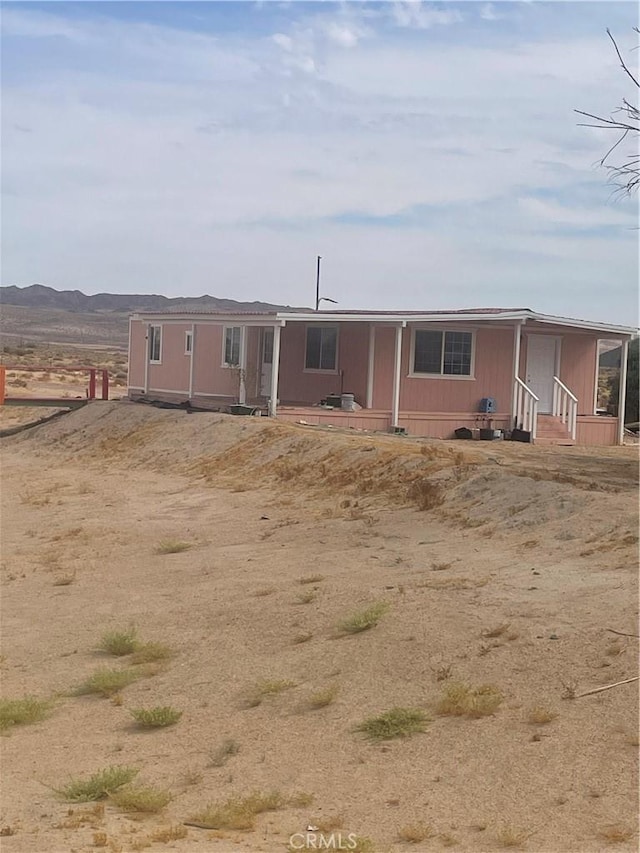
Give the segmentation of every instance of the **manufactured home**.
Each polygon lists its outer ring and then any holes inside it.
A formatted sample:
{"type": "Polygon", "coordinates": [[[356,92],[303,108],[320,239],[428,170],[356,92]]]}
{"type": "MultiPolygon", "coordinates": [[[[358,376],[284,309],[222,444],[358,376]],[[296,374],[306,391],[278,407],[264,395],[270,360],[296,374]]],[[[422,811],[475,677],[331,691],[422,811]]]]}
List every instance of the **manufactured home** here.
{"type": "Polygon", "coordinates": [[[483,308],[463,310],[412,312],[390,311],[279,311],[240,313],[187,312],[134,314],[130,319],[128,396],[132,399],[160,400],[217,409],[239,402],[278,419],[451,439],[457,429],[519,430],[534,443],[613,445],[622,443],[624,425],[619,417],[596,414],[600,339],[621,342],[621,380],[617,412],[623,412],[628,344],[636,332],[634,328],[541,314],[528,309],[483,308]]]}

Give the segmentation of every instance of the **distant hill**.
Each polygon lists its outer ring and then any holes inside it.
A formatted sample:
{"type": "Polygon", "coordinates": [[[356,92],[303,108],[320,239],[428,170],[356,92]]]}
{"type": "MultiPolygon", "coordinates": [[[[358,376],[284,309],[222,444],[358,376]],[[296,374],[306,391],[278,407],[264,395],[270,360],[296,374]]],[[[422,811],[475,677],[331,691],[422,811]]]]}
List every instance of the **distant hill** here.
{"type": "Polygon", "coordinates": [[[43,309],[54,309],[80,313],[107,312],[130,313],[136,311],[164,311],[188,308],[208,308],[219,311],[236,311],[281,309],[291,307],[257,301],[245,302],[205,295],[198,297],[181,297],[171,298],[161,295],[139,294],[118,294],[102,293],[94,295],[87,295],[78,290],[68,291],[58,291],[50,287],[38,284],[24,287],[10,286],[0,287],[0,304],[43,309]]]}
{"type": "Polygon", "coordinates": [[[9,286],[0,287],[0,333],[5,345],[28,343],[61,343],[123,348],[127,347],[129,315],[136,311],[176,311],[199,308],[222,312],[280,309],[296,310],[286,306],[262,302],[245,302],[210,296],[169,298],[161,295],[129,294],[107,294],[86,295],[80,291],[58,291],[50,287],[37,284],[25,287],[9,286]]]}
{"type": "Polygon", "coordinates": [[[601,353],[599,363],[600,367],[619,368],[621,361],[621,348],[619,345],[609,350],[601,353]]]}

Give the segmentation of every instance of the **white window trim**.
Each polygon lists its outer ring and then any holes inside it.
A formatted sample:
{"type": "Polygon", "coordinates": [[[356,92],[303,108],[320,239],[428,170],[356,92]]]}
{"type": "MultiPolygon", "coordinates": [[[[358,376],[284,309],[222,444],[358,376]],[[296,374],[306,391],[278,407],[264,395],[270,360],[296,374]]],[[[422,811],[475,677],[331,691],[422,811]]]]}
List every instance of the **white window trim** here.
{"type": "Polygon", "coordinates": [[[223,328],[222,343],[222,356],[221,367],[225,369],[240,369],[242,361],[243,342],[245,331],[244,332],[245,327],[238,325],[225,325],[223,328]],[[225,361],[226,349],[226,341],[227,331],[236,328],[240,329],[239,354],[239,360],[237,364],[230,364],[225,361]]]}
{"type": "Polygon", "coordinates": [[[184,332],[185,338],[184,355],[188,356],[192,355],[193,347],[193,333],[190,329],[184,332]],[[190,348],[187,345],[188,340],[190,344],[190,348]]]}
{"type": "Polygon", "coordinates": [[[476,334],[476,329],[467,327],[446,325],[447,326],[436,325],[412,326],[411,339],[409,370],[407,377],[416,379],[435,380],[475,381],[476,334]],[[415,353],[416,331],[462,332],[471,334],[471,352],[470,375],[453,374],[414,372],[413,367],[415,363],[415,353]]]}
{"type": "Polygon", "coordinates": [[[149,328],[147,344],[148,356],[148,360],[150,364],[162,364],[163,335],[163,326],[160,324],[150,324],[148,328],[149,328]],[[151,358],[151,344],[152,330],[156,329],[160,330],[160,335],[159,358],[155,359],[151,358]]]}
{"type": "Polygon", "coordinates": [[[328,323],[309,323],[305,325],[305,334],[303,358],[303,373],[331,375],[337,375],[339,372],[338,368],[339,362],[339,353],[340,329],[339,325],[328,323]],[[310,368],[306,367],[307,335],[309,328],[330,328],[335,330],[336,336],[335,369],[310,368]]]}

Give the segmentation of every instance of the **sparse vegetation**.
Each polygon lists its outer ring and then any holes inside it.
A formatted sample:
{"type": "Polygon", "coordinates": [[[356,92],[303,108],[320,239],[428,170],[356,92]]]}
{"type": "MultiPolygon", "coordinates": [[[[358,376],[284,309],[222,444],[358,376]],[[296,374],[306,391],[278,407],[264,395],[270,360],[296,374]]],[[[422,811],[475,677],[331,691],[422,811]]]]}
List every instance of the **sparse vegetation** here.
{"type": "Polygon", "coordinates": [[[436,706],[437,713],[441,715],[462,716],[477,718],[493,714],[502,702],[502,695],[496,687],[489,685],[482,685],[474,687],[461,683],[453,683],[446,686],[436,706]]]}
{"type": "Polygon", "coordinates": [[[310,806],[314,801],[314,795],[307,792],[297,792],[287,798],[287,805],[288,805],[294,808],[304,808],[310,806]]]}
{"type": "Polygon", "coordinates": [[[110,796],[113,803],[125,812],[156,813],[160,812],[172,799],[170,792],[151,786],[130,786],[121,788],[110,796]]]}
{"type": "Polygon", "coordinates": [[[120,788],[130,783],[138,773],[138,769],[126,766],[111,766],[97,772],[86,779],[72,779],[62,788],[56,791],[68,802],[89,802],[103,799],[113,794],[120,788]]]}
{"type": "Polygon", "coordinates": [[[111,631],[104,634],[99,645],[100,650],[117,657],[129,655],[136,651],[139,646],[136,629],[133,626],[124,631],[111,631]]]}
{"type": "Polygon", "coordinates": [[[167,539],[161,541],[153,552],[158,555],[169,555],[184,552],[191,549],[192,544],[187,542],[171,539],[167,539]]]}
{"type": "Polygon", "coordinates": [[[96,694],[108,698],[118,693],[127,686],[139,678],[143,674],[139,671],[131,668],[125,669],[99,668],[76,689],[76,695],[96,694]]]}
{"type": "Polygon", "coordinates": [[[178,824],[159,828],[151,833],[150,838],[152,841],[162,843],[168,843],[172,841],[183,839],[187,836],[187,828],[182,825],[178,824]]]}
{"type": "Polygon", "coordinates": [[[535,706],[529,710],[527,717],[528,723],[536,725],[543,725],[548,723],[555,719],[558,715],[557,713],[541,706],[535,706]]]}
{"type": "Polygon", "coordinates": [[[48,714],[53,706],[51,700],[42,700],[32,696],[26,696],[21,699],[0,699],[0,731],[4,731],[16,725],[22,725],[34,723],[43,720],[48,714]]]}
{"type": "Polygon", "coordinates": [[[194,815],[191,820],[211,829],[224,829],[249,830],[254,828],[256,818],[259,814],[284,808],[288,801],[277,791],[265,793],[257,791],[243,797],[234,797],[218,804],[210,804],[202,811],[194,815]]]}
{"type": "Polygon", "coordinates": [[[240,751],[240,746],[236,740],[226,738],[218,748],[209,753],[209,764],[214,767],[221,767],[225,765],[229,759],[240,751]]]}
{"type": "Polygon", "coordinates": [[[130,658],[131,663],[135,665],[160,662],[168,660],[172,658],[174,654],[173,650],[168,645],[157,642],[148,642],[139,645],[130,658]]]}
{"type": "Polygon", "coordinates": [[[182,715],[182,711],[179,711],[168,706],[158,706],[153,708],[143,709],[132,709],[130,713],[138,725],[143,728],[154,728],[171,726],[179,721],[182,715]]]}
{"type": "Polygon", "coordinates": [[[397,707],[378,716],[366,719],[356,727],[356,731],[361,732],[371,739],[376,740],[385,740],[404,737],[423,732],[429,719],[425,712],[419,709],[397,707]]]}
{"type": "Polygon", "coordinates": [[[434,830],[429,824],[417,823],[401,828],[398,833],[398,837],[401,842],[409,843],[413,844],[422,842],[434,835],[434,830]]]}
{"type": "Polygon", "coordinates": [[[337,697],[339,690],[338,684],[334,684],[312,694],[309,698],[308,703],[308,707],[313,710],[317,710],[326,707],[334,702],[337,697]]]}
{"type": "Polygon", "coordinates": [[[258,707],[266,697],[274,696],[279,694],[296,686],[294,681],[283,679],[278,680],[263,680],[258,682],[247,699],[247,703],[248,707],[258,707]]]}
{"type": "Polygon", "coordinates": [[[314,601],[316,597],[316,590],[309,590],[300,594],[296,599],[296,604],[308,604],[314,601]]]}
{"type": "Polygon", "coordinates": [[[384,614],[388,611],[390,606],[388,602],[384,601],[380,601],[374,603],[367,608],[351,616],[340,623],[339,627],[340,633],[351,634],[356,634],[370,629],[376,626],[384,614]]]}
{"type": "Polygon", "coordinates": [[[507,848],[519,848],[524,846],[533,833],[526,831],[505,823],[496,833],[496,838],[500,846],[507,848]]]}
{"type": "Polygon", "coordinates": [[[436,508],[444,502],[445,494],[442,485],[425,478],[418,478],[408,487],[408,498],[417,505],[419,509],[424,511],[436,508]]]}

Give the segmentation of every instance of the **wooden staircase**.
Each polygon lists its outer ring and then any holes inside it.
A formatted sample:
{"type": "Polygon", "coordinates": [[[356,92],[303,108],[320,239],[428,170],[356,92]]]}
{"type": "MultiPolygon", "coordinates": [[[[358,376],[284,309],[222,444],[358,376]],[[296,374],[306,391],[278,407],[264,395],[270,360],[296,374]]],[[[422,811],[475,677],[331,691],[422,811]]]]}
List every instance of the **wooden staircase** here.
{"type": "Polygon", "coordinates": [[[535,445],[556,445],[571,446],[577,443],[572,439],[568,424],[563,424],[560,417],[549,414],[538,414],[537,423],[537,433],[535,441],[535,445]]]}

